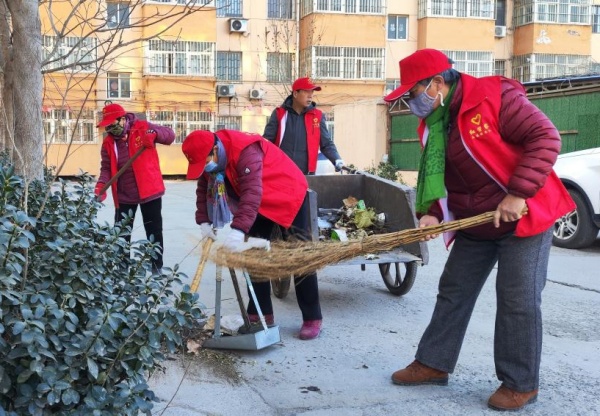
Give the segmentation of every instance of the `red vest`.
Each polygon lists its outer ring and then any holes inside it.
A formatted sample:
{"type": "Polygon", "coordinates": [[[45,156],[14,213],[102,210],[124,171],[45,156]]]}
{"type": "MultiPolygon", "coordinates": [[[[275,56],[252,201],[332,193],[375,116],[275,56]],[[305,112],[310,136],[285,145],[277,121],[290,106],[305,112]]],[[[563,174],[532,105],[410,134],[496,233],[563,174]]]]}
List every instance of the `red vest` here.
{"type": "MultiPolygon", "coordinates": [[[[145,149],[133,162],[131,166],[135,177],[140,199],[144,199],[165,191],[157,150],[154,148],[149,149],[145,149]]],[[[142,137],[148,129],[148,122],[139,120],[132,125],[129,133],[128,140],[129,157],[131,157],[143,146],[142,137]]],[[[103,146],[107,151],[111,162],[111,178],[117,173],[117,156],[115,150],[115,140],[112,135],[108,134],[104,139],[103,146]]],[[[111,186],[112,193],[115,206],[118,207],[117,186],[117,181],[114,181],[111,186]]]]}
{"type": "MultiPolygon", "coordinates": [[[[322,117],[322,112],[315,108],[305,112],[304,117],[306,133],[308,155],[308,172],[312,173],[316,171],[318,154],[320,146],[320,125],[322,117]]],[[[284,117],[287,118],[287,110],[282,107],[278,107],[276,110],[278,121],[278,127],[275,139],[275,145],[280,147],[286,127],[282,128],[285,122],[284,117]]]]}
{"type": "Polygon", "coordinates": [[[258,210],[261,215],[286,228],[290,227],[304,200],[308,187],[306,178],[289,157],[277,147],[260,135],[228,130],[221,130],[216,133],[225,148],[227,159],[227,165],[225,169],[225,173],[236,193],[240,195],[237,173],[236,169],[241,151],[252,143],[258,142],[264,151],[262,184],[263,190],[262,198],[258,210]]]}
{"type": "MultiPolygon", "coordinates": [[[[523,148],[503,141],[499,133],[499,116],[501,104],[501,84],[500,77],[491,77],[477,78],[461,73],[461,79],[463,87],[463,97],[458,116],[458,126],[462,142],[477,164],[497,183],[505,190],[513,173],[521,158],[523,148]]],[[[526,237],[538,234],[546,230],[553,225],[558,218],[575,209],[575,205],[570,196],[555,172],[551,171],[544,184],[533,197],[527,199],[528,213],[519,220],[515,232],[516,237],[526,237]]],[[[418,130],[423,145],[426,140],[426,133],[425,124],[422,120],[418,130]]],[[[445,209],[444,215],[446,219],[452,219],[452,214],[445,209]]],[[[447,206],[442,202],[442,207],[447,206]]]]}

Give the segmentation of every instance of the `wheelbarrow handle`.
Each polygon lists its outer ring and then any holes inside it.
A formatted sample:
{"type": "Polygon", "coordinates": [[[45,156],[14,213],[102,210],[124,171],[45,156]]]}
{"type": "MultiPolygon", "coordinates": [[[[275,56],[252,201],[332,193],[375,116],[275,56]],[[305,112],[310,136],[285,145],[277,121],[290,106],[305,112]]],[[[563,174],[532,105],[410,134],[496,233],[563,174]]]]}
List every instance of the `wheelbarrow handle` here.
{"type": "Polygon", "coordinates": [[[342,166],[341,169],[343,171],[345,171],[351,174],[361,173],[358,170],[350,168],[346,166],[342,166]]]}
{"type": "Polygon", "coordinates": [[[121,176],[141,154],[146,148],[142,146],[130,158],[116,174],[108,181],[103,186],[98,194],[97,198],[108,190],[113,183],[121,176]]]}

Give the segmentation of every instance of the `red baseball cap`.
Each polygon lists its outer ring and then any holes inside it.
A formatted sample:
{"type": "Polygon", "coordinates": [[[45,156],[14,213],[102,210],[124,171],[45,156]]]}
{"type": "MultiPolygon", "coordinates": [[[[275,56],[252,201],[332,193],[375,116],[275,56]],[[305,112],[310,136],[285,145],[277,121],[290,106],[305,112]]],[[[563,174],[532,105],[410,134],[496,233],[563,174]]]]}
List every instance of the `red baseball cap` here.
{"type": "Polygon", "coordinates": [[[292,86],[292,91],[302,90],[306,90],[321,91],[321,87],[313,84],[308,77],[303,77],[305,78],[299,78],[295,81],[294,82],[292,86]]]}
{"type": "Polygon", "coordinates": [[[421,49],[399,61],[400,74],[401,80],[400,87],[384,97],[385,101],[390,102],[395,101],[416,85],[420,81],[435,76],[448,69],[452,68],[452,62],[445,54],[438,50],[434,49],[421,49]]]}
{"type": "Polygon", "coordinates": [[[203,172],[206,165],[206,160],[211,151],[214,146],[215,141],[214,132],[203,130],[195,130],[186,137],[182,145],[182,150],[189,163],[186,178],[189,179],[197,179],[203,172]]]}
{"type": "Polygon", "coordinates": [[[104,127],[113,124],[117,119],[126,115],[126,112],[122,106],[118,104],[109,104],[104,107],[102,111],[103,117],[97,127],[104,127]]]}

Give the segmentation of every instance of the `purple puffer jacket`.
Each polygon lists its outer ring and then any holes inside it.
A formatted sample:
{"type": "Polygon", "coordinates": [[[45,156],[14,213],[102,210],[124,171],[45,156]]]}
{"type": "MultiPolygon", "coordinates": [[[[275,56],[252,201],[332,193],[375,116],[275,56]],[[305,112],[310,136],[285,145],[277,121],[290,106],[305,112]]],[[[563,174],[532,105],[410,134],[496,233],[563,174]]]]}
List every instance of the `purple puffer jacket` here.
{"type": "MultiPolygon", "coordinates": [[[[131,165],[119,178],[117,182],[117,193],[119,203],[128,204],[140,204],[154,200],[162,196],[164,192],[149,196],[143,200],[140,200],[136,179],[131,165]]],[[[172,129],[154,124],[148,122],[148,129],[155,130],[157,134],[155,142],[165,145],[171,145],[175,138],[175,134],[172,129]]],[[[129,141],[125,139],[116,139],[115,142],[118,154],[117,171],[129,161],[129,141]]],[[[107,150],[102,146],[101,157],[101,167],[98,182],[105,183],[111,178],[110,159],[107,150]]],[[[126,113],[127,120],[126,131],[128,132],[133,124],[138,121],[136,117],[133,113],[126,113]]]]}
{"type": "MultiPolygon", "coordinates": [[[[226,179],[226,184],[229,208],[234,216],[231,227],[239,230],[247,234],[257,218],[259,207],[261,203],[263,192],[262,164],[264,157],[263,151],[259,143],[253,143],[242,150],[239,157],[237,165],[240,180],[239,185],[240,193],[245,195],[244,202],[238,206],[239,197],[226,179]],[[254,169],[250,169],[250,174],[245,174],[244,169],[248,166],[254,166],[254,169]]],[[[206,222],[210,223],[208,216],[206,203],[207,197],[207,180],[206,175],[202,174],[198,180],[196,192],[196,211],[195,218],[197,225],[206,222]]]]}
{"type": "MultiPolygon", "coordinates": [[[[548,172],[560,151],[561,139],[555,127],[545,114],[527,99],[521,87],[514,80],[503,79],[501,83],[502,91],[499,119],[500,133],[504,141],[523,147],[525,152],[508,185],[508,193],[523,198],[533,197],[545,182],[548,172]]],[[[481,213],[495,210],[507,193],[477,164],[464,147],[458,128],[454,124],[449,132],[446,154],[445,182],[448,194],[448,207],[455,215],[457,219],[470,217],[481,213]]],[[[463,230],[463,232],[477,238],[493,239],[515,230],[517,222],[501,222],[498,229],[490,223],[463,230]]],[[[462,102],[462,86],[459,80],[450,108],[451,119],[455,120],[462,102]]],[[[441,220],[443,216],[438,204],[433,204],[429,213],[441,220]]]]}

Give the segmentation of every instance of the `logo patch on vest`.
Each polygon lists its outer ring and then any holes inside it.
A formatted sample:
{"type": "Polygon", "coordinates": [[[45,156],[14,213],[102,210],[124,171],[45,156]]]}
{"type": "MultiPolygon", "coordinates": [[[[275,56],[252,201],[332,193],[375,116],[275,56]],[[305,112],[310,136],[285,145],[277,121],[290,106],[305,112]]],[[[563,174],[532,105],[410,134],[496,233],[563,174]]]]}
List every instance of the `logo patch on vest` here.
{"type": "Polygon", "coordinates": [[[481,113],[478,113],[474,116],[470,120],[473,125],[469,130],[469,134],[471,139],[476,139],[481,138],[490,133],[490,125],[486,122],[482,122],[482,117],[481,113]]]}
{"type": "Polygon", "coordinates": [[[319,120],[316,116],[314,119],[313,117],[313,127],[319,127],[320,125],[319,120]]]}

